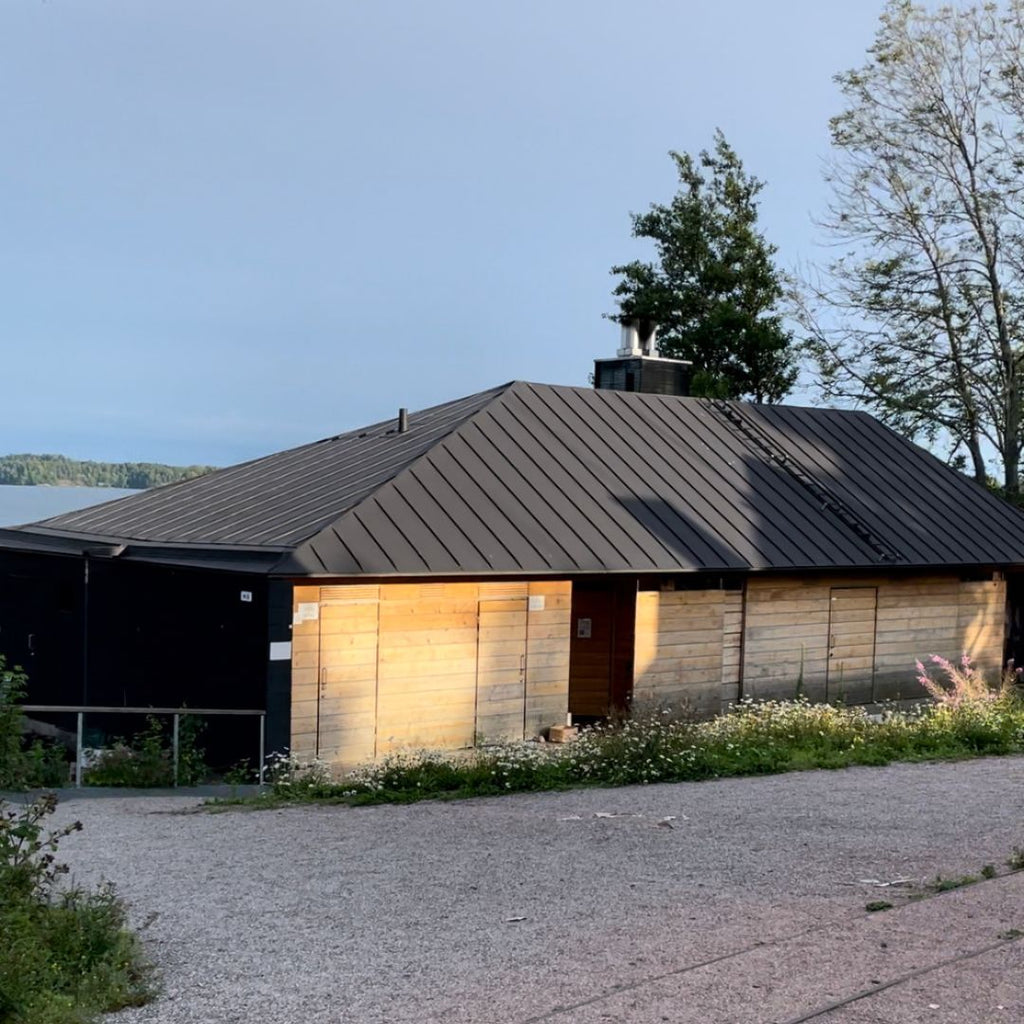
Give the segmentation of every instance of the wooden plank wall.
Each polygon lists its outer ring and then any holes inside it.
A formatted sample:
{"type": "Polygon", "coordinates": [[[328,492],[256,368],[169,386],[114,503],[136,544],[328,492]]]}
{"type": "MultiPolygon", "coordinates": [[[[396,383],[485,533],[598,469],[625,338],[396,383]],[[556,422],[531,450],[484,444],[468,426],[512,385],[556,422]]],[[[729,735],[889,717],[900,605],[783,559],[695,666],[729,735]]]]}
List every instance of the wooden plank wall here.
{"type": "Polygon", "coordinates": [[[743,692],[746,697],[794,697],[798,677],[802,677],[804,692],[813,700],[825,700],[827,674],[830,583],[804,580],[767,580],[753,579],[748,582],[743,664],[743,692]]]}
{"type": "Polygon", "coordinates": [[[708,590],[704,591],[640,591],[637,596],[633,705],[651,704],[685,708],[700,716],[718,714],[724,700],[734,699],[738,693],[743,595],[741,591],[708,590]]]}
{"type": "Polygon", "coordinates": [[[387,584],[376,586],[295,587],[292,672],[293,676],[292,751],[302,759],[314,756],[347,767],[399,749],[453,749],[471,746],[479,740],[521,739],[564,720],[567,709],[571,583],[562,581],[546,583],[387,584]]]}
{"type": "Polygon", "coordinates": [[[414,748],[455,748],[473,745],[475,731],[478,589],[475,583],[392,585],[380,586],[379,654],[377,668],[378,699],[376,727],[376,757],[395,750],[414,748]]]}
{"type": "Polygon", "coordinates": [[[999,679],[1004,668],[1004,648],[1007,626],[1007,604],[1006,581],[961,582],[958,622],[961,647],[972,652],[976,663],[991,680],[999,679]]]}
{"type": "Polygon", "coordinates": [[[319,614],[319,708],[318,712],[319,756],[324,761],[334,761],[344,757],[354,760],[372,759],[374,752],[373,731],[377,705],[378,624],[380,606],[378,585],[321,588],[319,614]]]}
{"type": "MultiPolygon", "coordinates": [[[[1000,670],[1004,631],[1005,583],[1001,581],[961,582],[956,577],[936,576],[899,579],[880,577],[807,580],[752,579],[748,582],[743,667],[743,694],[763,698],[791,698],[802,673],[803,691],[811,700],[836,699],[835,684],[827,691],[830,611],[831,597],[835,588],[877,588],[877,596],[872,691],[875,700],[917,697],[922,693],[916,683],[914,663],[935,653],[955,661],[966,649],[995,681],[1000,670]]],[[[848,699],[869,699],[857,689],[848,699]]]]}
{"type": "MultiPolygon", "coordinates": [[[[933,579],[880,584],[878,591],[874,687],[875,699],[884,700],[923,696],[922,691],[916,683],[915,660],[925,662],[934,653],[957,661],[964,649],[959,628],[961,588],[973,586],[948,577],[933,579]]],[[[965,603],[970,604],[971,599],[968,591],[965,603]]]]}

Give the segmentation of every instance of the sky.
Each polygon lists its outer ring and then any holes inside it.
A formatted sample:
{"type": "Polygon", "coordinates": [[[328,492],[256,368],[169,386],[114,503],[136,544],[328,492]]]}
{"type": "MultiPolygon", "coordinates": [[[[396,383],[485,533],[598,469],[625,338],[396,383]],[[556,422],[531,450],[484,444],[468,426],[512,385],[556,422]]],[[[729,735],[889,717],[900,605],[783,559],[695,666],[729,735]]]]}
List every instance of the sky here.
{"type": "Polygon", "coordinates": [[[720,0],[712,5],[691,0],[520,0],[513,4],[441,0],[7,0],[0,3],[0,362],[0,452],[60,452],[77,458],[226,465],[518,379],[585,386],[595,358],[615,355],[611,265],[650,255],[630,234],[629,214],[670,199],[677,185],[669,150],[699,152],[721,128],[750,172],[765,181],[760,223],[785,271],[829,258],[815,222],[828,200],[820,169],[828,153],[828,118],[842,109],[832,75],[862,62],[874,35],[883,0],[720,0]]]}

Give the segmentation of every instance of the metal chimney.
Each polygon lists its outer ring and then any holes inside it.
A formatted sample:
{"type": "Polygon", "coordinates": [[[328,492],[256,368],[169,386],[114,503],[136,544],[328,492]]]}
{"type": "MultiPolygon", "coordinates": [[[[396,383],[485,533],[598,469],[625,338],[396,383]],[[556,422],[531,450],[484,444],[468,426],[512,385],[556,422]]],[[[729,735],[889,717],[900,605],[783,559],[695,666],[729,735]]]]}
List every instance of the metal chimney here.
{"type": "Polygon", "coordinates": [[[686,396],[689,392],[689,375],[692,364],[688,361],[660,357],[657,345],[657,326],[652,320],[645,318],[631,318],[621,322],[621,339],[616,358],[595,360],[594,383],[596,389],[638,392],[676,396],[686,396]]]}
{"type": "Polygon", "coordinates": [[[621,341],[617,354],[620,358],[641,357],[657,358],[658,354],[656,338],[657,332],[657,325],[651,320],[644,318],[631,318],[621,322],[621,341]]]}

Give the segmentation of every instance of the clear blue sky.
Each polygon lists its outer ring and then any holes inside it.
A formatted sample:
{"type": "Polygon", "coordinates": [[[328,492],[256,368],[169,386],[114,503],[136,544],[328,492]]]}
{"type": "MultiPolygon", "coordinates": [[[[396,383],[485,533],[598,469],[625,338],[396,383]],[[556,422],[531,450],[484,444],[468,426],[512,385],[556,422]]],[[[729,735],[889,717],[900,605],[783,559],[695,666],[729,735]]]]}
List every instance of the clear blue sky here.
{"type": "Polygon", "coordinates": [[[614,354],[618,329],[600,316],[612,310],[610,266],[646,253],[629,235],[629,213],[670,198],[676,183],[667,151],[705,149],[719,125],[752,173],[768,181],[761,207],[763,227],[785,268],[824,256],[811,218],[827,200],[819,169],[828,150],[827,121],[840,102],[830,76],[863,61],[882,2],[723,0],[712,4],[659,0],[489,3],[472,0],[4,0],[0,9],[0,332],[3,347],[0,452],[59,451],[76,457],[227,464],[514,379],[584,385],[594,357],[614,354]]]}

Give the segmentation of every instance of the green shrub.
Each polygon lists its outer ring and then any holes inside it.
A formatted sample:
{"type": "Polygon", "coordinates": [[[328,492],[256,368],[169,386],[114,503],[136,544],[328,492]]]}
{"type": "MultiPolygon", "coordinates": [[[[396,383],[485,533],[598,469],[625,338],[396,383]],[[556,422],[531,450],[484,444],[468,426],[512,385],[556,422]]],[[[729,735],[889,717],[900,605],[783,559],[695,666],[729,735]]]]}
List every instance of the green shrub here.
{"type": "Polygon", "coordinates": [[[18,666],[8,667],[4,656],[0,654],[0,789],[24,789],[27,766],[22,748],[21,731],[22,714],[20,706],[24,698],[26,683],[26,675],[18,666]]]}
{"type": "MultiPolygon", "coordinates": [[[[175,784],[172,741],[162,722],[151,714],[146,720],[146,727],[128,740],[117,738],[84,770],[83,779],[87,785],[141,788],[168,787],[175,784]]],[[[204,725],[194,716],[184,715],[179,719],[178,785],[195,785],[208,775],[203,752],[197,742],[204,725]]]]}
{"type": "Polygon", "coordinates": [[[56,798],[49,793],[17,809],[0,801],[0,936],[0,1020],[29,1024],[61,1024],[96,1020],[97,1014],[143,1003],[150,999],[149,970],[142,956],[137,938],[126,929],[124,908],[109,884],[92,891],[60,884],[68,869],[55,858],[60,841],[82,827],[78,822],[48,831],[43,822],[56,808],[56,798]]]}
{"type": "Polygon", "coordinates": [[[4,656],[0,654],[0,790],[16,790],[65,785],[68,779],[68,755],[60,744],[47,743],[37,739],[27,745],[22,733],[22,715],[21,706],[26,690],[27,676],[19,666],[8,667],[4,656]]]}

